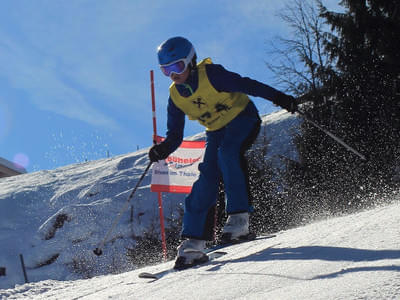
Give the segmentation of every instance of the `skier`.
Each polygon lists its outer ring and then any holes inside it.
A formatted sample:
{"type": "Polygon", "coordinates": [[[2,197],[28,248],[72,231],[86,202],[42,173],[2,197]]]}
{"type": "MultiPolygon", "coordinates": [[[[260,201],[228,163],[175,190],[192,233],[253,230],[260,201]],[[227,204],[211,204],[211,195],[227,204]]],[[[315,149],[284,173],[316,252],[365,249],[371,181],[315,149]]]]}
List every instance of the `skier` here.
{"type": "Polygon", "coordinates": [[[213,220],[219,182],[222,177],[225,189],[227,221],[223,229],[222,240],[226,241],[246,238],[249,234],[249,215],[252,211],[246,167],[245,152],[255,140],[259,132],[261,120],[254,104],[247,95],[265,98],[293,113],[298,109],[295,98],[287,95],[265,84],[229,71],[219,64],[213,64],[209,57],[197,63],[197,55],[191,42],[182,37],[173,37],[162,43],[158,48],[158,59],[161,71],[173,81],[169,89],[167,131],[165,140],[151,148],[149,152],[150,161],[155,162],[165,159],[178,148],[183,139],[185,115],[191,120],[196,120],[206,127],[206,148],[203,162],[199,166],[200,176],[193,185],[192,191],[185,200],[182,234],[183,241],[179,247],[175,264],[175,269],[183,269],[207,261],[208,257],[204,252],[207,240],[211,240],[213,235],[213,220]]]}

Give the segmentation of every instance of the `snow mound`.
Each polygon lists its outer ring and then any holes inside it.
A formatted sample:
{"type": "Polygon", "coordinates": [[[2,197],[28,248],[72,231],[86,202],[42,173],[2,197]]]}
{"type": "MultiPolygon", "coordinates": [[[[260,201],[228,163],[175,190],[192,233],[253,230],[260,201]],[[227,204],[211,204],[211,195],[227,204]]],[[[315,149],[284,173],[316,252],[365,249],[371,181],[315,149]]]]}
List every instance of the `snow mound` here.
{"type": "MultiPolygon", "coordinates": [[[[126,251],[136,246],[135,238],[142,236],[148,230],[158,230],[159,224],[157,195],[150,192],[151,177],[150,172],[145,177],[130,204],[129,211],[124,214],[105,245],[102,256],[94,260],[93,251],[104,237],[148,164],[147,149],[107,159],[71,165],[48,171],[43,171],[0,179],[0,267],[5,267],[7,276],[0,276],[0,288],[8,288],[25,283],[18,254],[23,254],[30,282],[48,279],[61,280],[84,278],[104,274],[120,272],[136,268],[126,260],[126,251]]],[[[291,140],[291,130],[298,121],[294,115],[280,111],[263,117],[264,125],[267,129],[262,131],[261,135],[267,134],[270,145],[269,159],[274,159],[279,164],[279,154],[294,159],[296,155],[291,140]]],[[[164,194],[164,213],[166,217],[176,216],[182,205],[185,195],[179,194],[164,194]]],[[[200,140],[204,138],[204,134],[199,134],[188,139],[200,140]]]]}

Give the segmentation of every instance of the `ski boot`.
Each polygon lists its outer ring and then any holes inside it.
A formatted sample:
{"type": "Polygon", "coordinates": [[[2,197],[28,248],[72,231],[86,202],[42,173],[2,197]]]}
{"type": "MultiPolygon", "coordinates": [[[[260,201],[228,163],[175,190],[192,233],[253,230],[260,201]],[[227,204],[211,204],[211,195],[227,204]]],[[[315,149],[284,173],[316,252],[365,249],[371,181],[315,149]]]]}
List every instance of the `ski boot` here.
{"type": "Polygon", "coordinates": [[[174,269],[179,270],[183,270],[206,262],[210,259],[204,252],[206,245],[206,241],[202,240],[191,239],[187,239],[181,243],[178,249],[177,257],[175,262],[174,269]]]}
{"type": "Polygon", "coordinates": [[[255,238],[254,234],[249,232],[249,212],[244,212],[246,213],[242,213],[229,215],[226,223],[223,229],[222,236],[220,240],[220,244],[236,243],[245,240],[250,240],[255,238]]]}

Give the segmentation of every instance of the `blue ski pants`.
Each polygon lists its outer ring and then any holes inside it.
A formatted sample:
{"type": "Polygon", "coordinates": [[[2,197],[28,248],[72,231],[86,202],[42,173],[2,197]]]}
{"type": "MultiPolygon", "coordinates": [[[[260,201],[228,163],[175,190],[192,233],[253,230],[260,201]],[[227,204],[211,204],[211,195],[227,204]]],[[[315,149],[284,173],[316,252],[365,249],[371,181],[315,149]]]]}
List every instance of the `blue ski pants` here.
{"type": "Polygon", "coordinates": [[[192,190],[185,200],[185,208],[183,222],[182,237],[187,238],[193,238],[205,240],[211,240],[213,235],[214,215],[218,192],[219,183],[222,177],[224,185],[226,200],[226,213],[232,214],[252,211],[249,194],[249,186],[247,172],[247,163],[244,154],[248,150],[255,140],[259,132],[261,121],[257,110],[253,102],[250,101],[246,108],[234,119],[223,128],[215,131],[207,131],[206,136],[207,137],[205,153],[203,161],[199,166],[200,176],[193,185],[192,190]]]}

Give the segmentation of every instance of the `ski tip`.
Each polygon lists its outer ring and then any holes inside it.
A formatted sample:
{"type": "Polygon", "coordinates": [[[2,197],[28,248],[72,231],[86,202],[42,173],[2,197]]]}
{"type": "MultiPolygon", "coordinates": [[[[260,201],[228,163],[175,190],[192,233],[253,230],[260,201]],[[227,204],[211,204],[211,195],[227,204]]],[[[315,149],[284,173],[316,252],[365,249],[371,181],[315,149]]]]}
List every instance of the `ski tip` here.
{"type": "Polygon", "coordinates": [[[143,273],[139,273],[138,277],[140,278],[151,279],[157,279],[157,276],[154,274],[146,272],[141,272],[143,273]]]}

